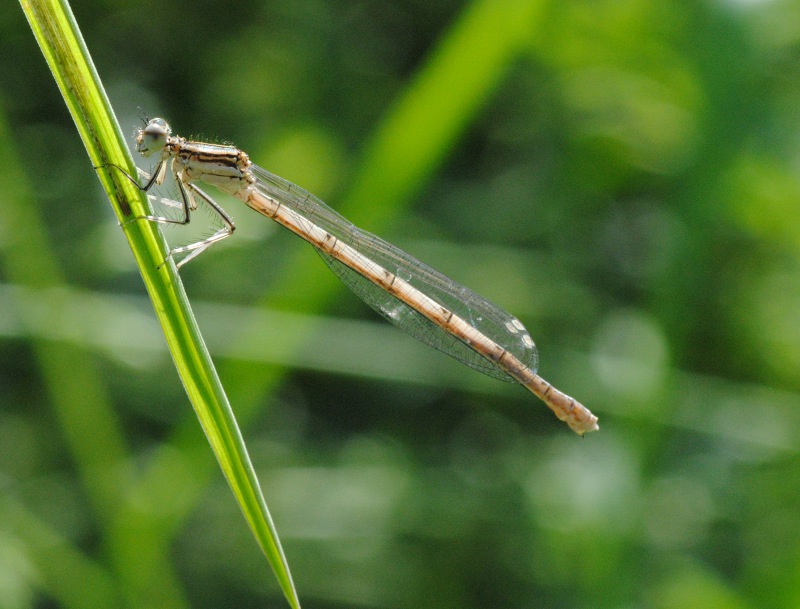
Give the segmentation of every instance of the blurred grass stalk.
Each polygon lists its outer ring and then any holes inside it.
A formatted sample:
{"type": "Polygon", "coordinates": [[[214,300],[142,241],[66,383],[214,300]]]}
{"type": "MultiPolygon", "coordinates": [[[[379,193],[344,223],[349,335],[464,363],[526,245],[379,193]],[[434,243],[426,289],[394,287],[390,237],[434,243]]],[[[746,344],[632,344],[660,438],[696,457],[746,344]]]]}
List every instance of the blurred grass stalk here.
{"type": "MultiPolygon", "coordinates": [[[[270,563],[291,607],[299,608],[299,602],[286,560],[232,411],[203,341],[174,266],[170,263],[158,268],[166,256],[164,244],[156,228],[147,222],[124,223],[124,230],[162,327],[174,362],[197,415],[222,469],[256,538],[270,563]]],[[[113,165],[125,168],[132,175],[137,175],[135,165],[130,155],[68,3],[54,0],[21,0],[21,5],[76,124],[93,165],[100,168],[99,176],[120,222],[148,213],[148,204],[145,194],[134,187],[113,165]]],[[[77,460],[81,461],[81,451],[74,446],[89,443],[90,436],[73,439],[72,446],[77,460]]],[[[85,473],[91,470],[91,464],[83,463],[85,473]]],[[[68,374],[51,382],[63,383],[68,374]]],[[[106,512],[106,521],[114,521],[113,517],[106,512]]],[[[91,484],[91,473],[83,482],[91,484]]]]}
{"type": "MultiPolygon", "coordinates": [[[[55,254],[51,249],[39,206],[35,201],[25,172],[15,153],[15,144],[0,104],[0,149],[7,151],[5,161],[0,167],[0,190],[3,194],[3,203],[0,207],[0,227],[14,227],[3,232],[0,262],[11,284],[23,291],[38,293],[34,307],[17,297],[8,300],[2,314],[3,322],[16,318],[25,332],[40,370],[42,384],[73,459],[86,496],[102,527],[111,527],[113,513],[127,482],[120,474],[123,469],[113,465],[126,461],[126,448],[121,423],[115,411],[106,385],[96,365],[96,357],[83,345],[55,338],[52,333],[44,333],[37,311],[46,306],[49,321],[64,329],[74,324],[68,319],[69,297],[55,254]]],[[[121,605],[122,595],[116,579],[105,569],[85,556],[11,498],[0,495],[0,523],[24,544],[26,557],[34,563],[38,576],[37,585],[67,609],[92,609],[121,605]]],[[[172,570],[164,569],[159,583],[166,591],[175,589],[172,570]]]]}

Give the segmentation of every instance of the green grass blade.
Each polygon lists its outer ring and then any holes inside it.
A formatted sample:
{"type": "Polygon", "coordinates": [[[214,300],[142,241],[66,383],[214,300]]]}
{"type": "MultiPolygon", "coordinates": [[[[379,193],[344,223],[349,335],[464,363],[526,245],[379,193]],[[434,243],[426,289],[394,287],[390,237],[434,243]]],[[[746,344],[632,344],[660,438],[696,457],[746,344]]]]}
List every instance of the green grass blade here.
{"type": "MultiPolygon", "coordinates": [[[[403,212],[467,129],[501,83],[512,63],[528,50],[548,4],[547,0],[476,0],[468,5],[443,36],[402,94],[378,125],[366,145],[351,187],[342,200],[335,205],[336,209],[356,225],[378,234],[403,212]]],[[[311,270],[298,258],[288,263],[282,280],[283,306],[311,311],[315,300],[321,306],[332,294],[331,283],[320,279],[328,270],[321,265],[311,270]],[[294,294],[302,294],[303,302],[292,301],[294,294]]]]}
{"type": "MultiPolygon", "coordinates": [[[[292,607],[300,607],[286,560],[235,419],[201,336],[173,263],[160,266],[166,254],[163,242],[154,226],[146,222],[132,222],[124,225],[125,232],[168,343],[175,364],[198,418],[249,525],[272,567],[287,599],[292,607]]],[[[147,213],[147,199],[110,164],[122,166],[135,176],[135,166],[125,145],[121,132],[67,2],[22,0],[22,7],[76,124],[93,165],[98,168],[101,181],[120,221],[147,213]]]]}
{"type": "Polygon", "coordinates": [[[546,6],[546,0],[477,0],[469,5],[445,36],[375,132],[364,153],[364,159],[353,186],[340,208],[358,224],[362,213],[364,220],[381,223],[414,195],[438,167],[457,140],[461,136],[502,81],[510,64],[529,46],[539,23],[539,16],[546,6]]]}
{"type": "MultiPolygon", "coordinates": [[[[72,544],[22,506],[10,499],[5,497],[0,500],[0,521],[4,530],[0,530],[4,537],[4,558],[14,560],[13,568],[24,570],[33,566],[36,580],[58,604],[66,609],[101,609],[124,606],[124,597],[112,573],[77,549],[72,544]],[[24,550],[15,556],[15,544],[9,542],[9,538],[24,543],[24,550]]],[[[4,594],[0,606],[22,606],[11,603],[7,605],[8,600],[4,594]]],[[[8,573],[4,572],[4,577],[13,577],[8,573]]]]}

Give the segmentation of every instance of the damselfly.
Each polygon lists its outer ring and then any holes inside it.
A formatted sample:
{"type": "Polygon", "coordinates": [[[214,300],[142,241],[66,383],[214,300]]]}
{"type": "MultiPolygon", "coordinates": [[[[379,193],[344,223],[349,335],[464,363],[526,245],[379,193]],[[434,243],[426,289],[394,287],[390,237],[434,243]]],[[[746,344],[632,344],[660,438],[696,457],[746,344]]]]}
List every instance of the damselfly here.
{"type": "Polygon", "coordinates": [[[197,186],[198,181],[209,184],[237,198],[256,211],[274,220],[311,244],[334,273],[365,302],[391,322],[421,341],[492,377],[521,383],[543,401],[578,434],[598,430],[597,417],[577,401],[558,390],[537,375],[537,350],[529,334],[518,319],[467,288],[462,286],[380,238],[358,228],[307,191],[253,164],[245,152],[232,146],[192,141],[173,135],[166,121],[155,117],[136,133],[137,150],[144,156],[157,155],[158,161],[152,174],[143,185],[131,178],[144,191],[163,182],[169,170],[174,175],[179,191],[183,217],[177,220],[151,215],[133,218],[168,224],[188,224],[199,198],[219,215],[223,226],[209,237],[192,244],[171,249],[168,255],[187,254],[176,265],[182,266],[212,245],[231,235],[236,230],[232,219],[212,198],[197,186]]]}

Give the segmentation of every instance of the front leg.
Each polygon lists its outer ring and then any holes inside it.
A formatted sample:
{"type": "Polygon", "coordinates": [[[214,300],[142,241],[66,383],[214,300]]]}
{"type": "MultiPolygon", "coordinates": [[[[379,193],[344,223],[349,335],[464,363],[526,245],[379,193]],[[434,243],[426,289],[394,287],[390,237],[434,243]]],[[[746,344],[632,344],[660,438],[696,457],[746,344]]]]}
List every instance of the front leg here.
{"type": "Polygon", "coordinates": [[[140,190],[147,192],[155,185],[161,185],[165,179],[167,168],[167,160],[160,160],[151,176],[137,167],[137,171],[147,181],[141,185],[138,180],[129,174],[120,166],[112,163],[95,167],[95,169],[99,169],[103,167],[112,167],[116,169],[134,185],[140,190]]]}
{"type": "MultiPolygon", "coordinates": [[[[232,219],[223,208],[207,194],[187,179],[182,171],[177,171],[174,176],[181,194],[179,204],[182,210],[183,218],[175,219],[151,215],[139,216],[129,219],[124,224],[138,220],[146,220],[154,223],[185,225],[189,224],[191,217],[191,212],[197,209],[197,196],[201,199],[220,217],[224,226],[208,238],[188,245],[170,249],[166,259],[162,263],[159,268],[177,254],[189,252],[187,256],[175,264],[179,268],[217,242],[231,235],[235,229],[235,225],[232,219]]],[[[121,168],[112,164],[140,190],[147,192],[155,185],[160,185],[165,177],[167,166],[167,161],[161,160],[157,166],[151,177],[144,172],[139,171],[147,181],[141,184],[121,168]]]]}
{"type": "MultiPolygon", "coordinates": [[[[176,175],[176,180],[178,183],[181,196],[181,208],[183,212],[181,219],[174,219],[161,216],[145,215],[133,217],[125,221],[123,225],[139,220],[144,220],[164,224],[170,224],[185,225],[190,222],[190,210],[196,209],[196,204],[191,194],[183,185],[184,180],[181,175],[176,175]]],[[[168,167],[168,160],[160,160],[152,175],[149,175],[145,172],[137,168],[140,174],[145,178],[146,182],[142,184],[122,168],[114,164],[108,165],[115,168],[141,191],[148,192],[153,186],[162,184],[165,178],[168,167]]]]}

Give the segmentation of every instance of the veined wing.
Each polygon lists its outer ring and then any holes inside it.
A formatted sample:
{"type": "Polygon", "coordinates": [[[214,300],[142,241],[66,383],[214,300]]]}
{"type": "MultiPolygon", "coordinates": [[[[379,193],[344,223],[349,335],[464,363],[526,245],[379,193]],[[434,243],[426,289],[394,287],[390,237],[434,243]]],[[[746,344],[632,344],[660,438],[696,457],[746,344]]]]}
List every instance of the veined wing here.
{"type": "MultiPolygon", "coordinates": [[[[517,318],[469,289],[459,284],[382,239],[357,227],[313,195],[294,184],[253,164],[250,168],[257,179],[257,188],[265,194],[332,235],[460,317],[482,334],[502,347],[535,372],[537,367],[537,355],[535,346],[528,332],[517,318]]],[[[391,322],[422,342],[455,358],[467,365],[494,378],[517,382],[500,365],[482,355],[410,306],[332,256],[317,249],[324,261],[339,278],[367,304],[391,322]]]]}

